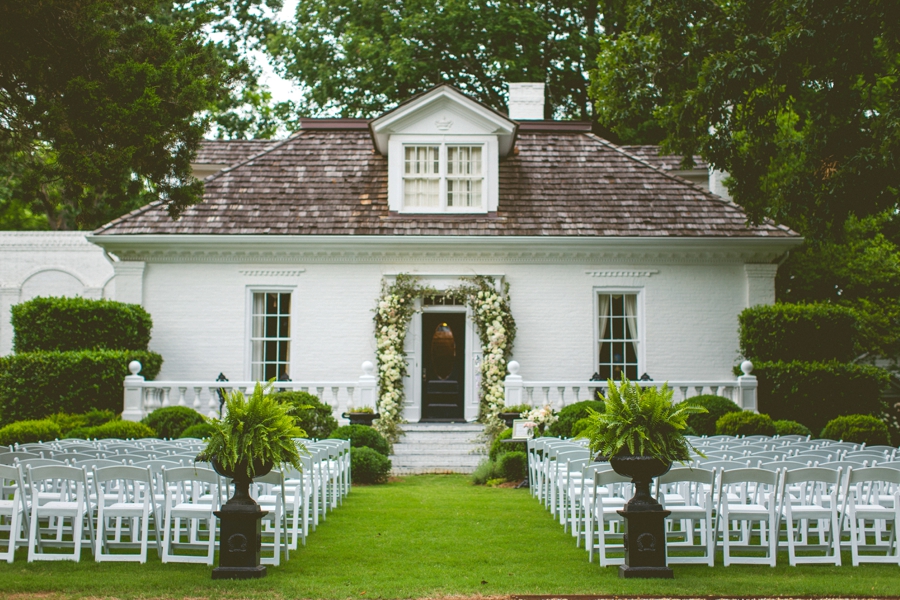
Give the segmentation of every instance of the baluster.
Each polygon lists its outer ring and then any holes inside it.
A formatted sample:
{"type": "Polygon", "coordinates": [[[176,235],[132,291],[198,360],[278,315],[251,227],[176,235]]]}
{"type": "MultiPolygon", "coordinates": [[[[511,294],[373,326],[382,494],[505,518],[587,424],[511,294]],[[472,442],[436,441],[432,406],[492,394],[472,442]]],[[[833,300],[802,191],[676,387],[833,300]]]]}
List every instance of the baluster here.
{"type": "Polygon", "coordinates": [[[566,390],[565,386],[558,386],[557,389],[559,393],[559,409],[561,410],[566,405],[565,402],[565,390],[566,390]]]}
{"type": "Polygon", "coordinates": [[[696,393],[695,395],[702,395],[703,393],[703,386],[694,386],[696,393]]]}
{"type": "Polygon", "coordinates": [[[356,404],[354,400],[354,391],[355,389],[352,385],[347,387],[348,398],[348,402],[347,406],[356,408],[356,404]]]}
{"type": "Polygon", "coordinates": [[[719,386],[710,386],[710,393],[713,395],[719,395],[719,386]]]}
{"type": "Polygon", "coordinates": [[[187,406],[186,401],[186,393],[187,387],[179,387],[179,397],[177,405],[182,407],[187,406]]]}
{"type": "Polygon", "coordinates": [[[527,403],[529,406],[534,407],[534,402],[533,397],[534,387],[532,386],[526,386],[525,391],[526,389],[527,399],[528,397],[527,403]]]}
{"type": "Polygon", "coordinates": [[[681,400],[683,401],[688,399],[688,386],[681,386],[679,388],[681,392],[682,396],[681,400]]]}
{"type": "Polygon", "coordinates": [[[339,412],[339,392],[340,388],[336,386],[331,386],[332,399],[332,403],[330,403],[334,411],[339,412]]]}
{"type": "MultiPolygon", "coordinates": [[[[336,408],[330,404],[325,397],[324,393],[325,387],[315,387],[316,391],[316,396],[321,399],[325,403],[330,405],[333,411],[336,408]]],[[[310,390],[314,389],[311,386],[310,390]]]]}
{"type": "Polygon", "coordinates": [[[161,403],[161,407],[165,408],[170,406],[170,393],[171,387],[161,388],[161,396],[162,398],[161,403]]]}
{"type": "Polygon", "coordinates": [[[579,402],[579,398],[580,386],[573,386],[572,391],[573,389],[574,402],[579,402]]]}
{"type": "Polygon", "coordinates": [[[542,406],[545,406],[550,404],[550,399],[549,397],[550,387],[549,386],[543,387],[542,388],[544,396],[544,400],[542,406]]]}
{"type": "Polygon", "coordinates": [[[209,399],[207,405],[207,411],[206,416],[210,418],[214,418],[218,417],[218,410],[217,391],[217,387],[209,387],[209,399]]]}
{"type": "Polygon", "coordinates": [[[193,407],[197,412],[201,412],[201,399],[200,399],[202,387],[196,386],[198,387],[193,387],[194,392],[194,396],[193,407]]]}
{"type": "Polygon", "coordinates": [[[154,410],[152,394],[152,390],[148,388],[143,389],[142,407],[145,415],[149,414],[154,410]]]}

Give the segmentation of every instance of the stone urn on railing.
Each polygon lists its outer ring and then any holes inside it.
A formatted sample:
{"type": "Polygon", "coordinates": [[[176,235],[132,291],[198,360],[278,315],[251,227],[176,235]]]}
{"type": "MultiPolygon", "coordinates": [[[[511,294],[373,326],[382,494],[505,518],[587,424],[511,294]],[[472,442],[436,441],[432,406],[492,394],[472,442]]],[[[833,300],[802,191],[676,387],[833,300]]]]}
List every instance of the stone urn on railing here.
{"type": "Polygon", "coordinates": [[[298,469],[302,468],[300,454],[306,450],[298,439],[306,434],[296,426],[288,406],[281,404],[268,394],[271,384],[265,388],[258,382],[252,395],[247,399],[239,389],[227,394],[225,401],[225,417],[210,422],[214,429],[204,449],[197,457],[196,461],[210,461],[216,473],[232,479],[235,493],[215,514],[220,520],[220,541],[219,566],[213,570],[212,579],[244,579],[265,577],[267,568],[260,564],[261,519],[266,514],[250,496],[249,487],[254,477],[265,475],[276,465],[288,464],[298,469]]]}
{"type": "Polygon", "coordinates": [[[665,518],[670,514],[651,495],[650,488],[653,478],[666,474],[674,461],[686,461],[690,459],[688,442],[682,432],[689,414],[707,411],[702,407],[671,403],[672,392],[667,386],[643,388],[623,377],[619,386],[609,379],[603,414],[591,411],[590,426],[581,433],[589,437],[591,451],[607,456],[612,467],[619,474],[631,478],[635,489],[634,495],[619,513],[625,519],[625,564],[620,566],[619,576],[625,578],[674,578],[673,570],[666,565],[666,547],[665,518]]]}

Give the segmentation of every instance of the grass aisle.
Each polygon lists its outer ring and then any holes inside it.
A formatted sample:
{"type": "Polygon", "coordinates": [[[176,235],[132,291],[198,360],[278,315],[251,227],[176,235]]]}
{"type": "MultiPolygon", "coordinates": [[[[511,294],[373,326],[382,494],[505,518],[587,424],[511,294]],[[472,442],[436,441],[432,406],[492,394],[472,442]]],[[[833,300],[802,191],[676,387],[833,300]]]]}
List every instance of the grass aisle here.
{"type": "Polygon", "coordinates": [[[25,597],[40,593],[63,596],[204,598],[209,597],[260,598],[414,598],[447,595],[567,594],[735,595],[900,596],[900,567],[888,565],[786,567],[772,568],[760,566],[705,567],[675,565],[675,581],[619,581],[615,567],[605,569],[587,562],[587,556],[526,490],[472,487],[463,476],[415,476],[384,486],[354,487],[344,506],[333,512],[310,538],[307,546],[292,554],[288,564],[270,569],[267,579],[241,582],[212,582],[208,566],[161,564],[154,556],[147,565],[94,563],[86,553],[82,563],[26,563],[23,551],[13,565],[0,564],[0,597],[25,597]]]}

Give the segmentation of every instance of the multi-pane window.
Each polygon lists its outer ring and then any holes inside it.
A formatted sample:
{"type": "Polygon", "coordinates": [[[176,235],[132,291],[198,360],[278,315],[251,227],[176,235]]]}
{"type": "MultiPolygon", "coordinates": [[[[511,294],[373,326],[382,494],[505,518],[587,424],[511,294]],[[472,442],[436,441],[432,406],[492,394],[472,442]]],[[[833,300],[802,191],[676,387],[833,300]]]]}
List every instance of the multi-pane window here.
{"type": "Polygon", "coordinates": [[[600,293],[598,297],[599,311],[599,358],[598,373],[602,379],[612,379],[619,382],[623,373],[629,380],[638,379],[638,342],[639,344],[637,305],[637,294],[600,293]]]}
{"type": "Polygon", "coordinates": [[[472,146],[440,144],[442,145],[404,145],[403,197],[404,209],[424,209],[429,211],[481,209],[483,205],[483,146],[472,146]]]}
{"type": "Polygon", "coordinates": [[[267,381],[273,378],[286,378],[289,374],[290,324],[290,315],[291,293],[264,292],[262,293],[253,293],[251,321],[251,376],[254,381],[267,381]]]}

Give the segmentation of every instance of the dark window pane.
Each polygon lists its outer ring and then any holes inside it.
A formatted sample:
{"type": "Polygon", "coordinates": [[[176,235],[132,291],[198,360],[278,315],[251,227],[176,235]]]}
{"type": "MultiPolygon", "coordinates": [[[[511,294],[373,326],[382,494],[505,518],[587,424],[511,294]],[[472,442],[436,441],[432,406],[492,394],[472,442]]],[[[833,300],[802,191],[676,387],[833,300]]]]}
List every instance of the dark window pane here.
{"type": "Polygon", "coordinates": [[[290,315],[290,306],[291,294],[286,293],[281,295],[280,306],[280,314],[285,315],[290,315]]]}
{"type": "Polygon", "coordinates": [[[289,337],[289,317],[284,316],[279,318],[279,326],[278,337],[286,338],[289,337]]]}
{"type": "Polygon", "coordinates": [[[626,377],[633,381],[638,379],[637,369],[637,365],[628,365],[625,369],[626,377]]]}
{"type": "Polygon", "coordinates": [[[277,360],[284,362],[288,362],[288,355],[289,341],[282,341],[278,343],[278,355],[277,360]]]}
{"type": "Polygon", "coordinates": [[[277,360],[277,342],[272,340],[266,340],[264,343],[264,355],[263,359],[265,362],[269,362],[277,360]]]}
{"type": "Polygon", "coordinates": [[[623,318],[617,317],[610,320],[612,332],[612,339],[622,340],[624,336],[624,323],[623,318]]]}
{"type": "Polygon", "coordinates": [[[599,360],[600,363],[607,363],[611,362],[611,344],[605,343],[600,345],[599,360]]]}
{"type": "Polygon", "coordinates": [[[265,337],[270,338],[277,337],[278,333],[277,328],[278,322],[278,318],[274,316],[266,316],[265,337]]]}

